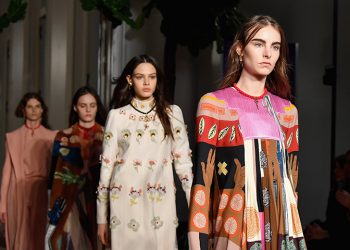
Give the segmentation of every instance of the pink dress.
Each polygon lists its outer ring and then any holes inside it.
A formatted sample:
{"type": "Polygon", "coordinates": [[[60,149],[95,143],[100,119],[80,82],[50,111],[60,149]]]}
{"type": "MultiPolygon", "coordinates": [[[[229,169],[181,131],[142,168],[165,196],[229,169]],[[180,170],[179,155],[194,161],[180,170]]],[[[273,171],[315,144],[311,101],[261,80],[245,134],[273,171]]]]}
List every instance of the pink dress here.
{"type": "Polygon", "coordinates": [[[7,213],[5,228],[6,232],[6,241],[7,249],[16,249],[37,250],[44,249],[44,241],[47,218],[48,201],[47,186],[51,154],[51,150],[56,131],[49,130],[42,126],[34,130],[28,129],[24,125],[14,131],[6,134],[6,154],[3,169],[1,188],[0,212],[7,213]]]}

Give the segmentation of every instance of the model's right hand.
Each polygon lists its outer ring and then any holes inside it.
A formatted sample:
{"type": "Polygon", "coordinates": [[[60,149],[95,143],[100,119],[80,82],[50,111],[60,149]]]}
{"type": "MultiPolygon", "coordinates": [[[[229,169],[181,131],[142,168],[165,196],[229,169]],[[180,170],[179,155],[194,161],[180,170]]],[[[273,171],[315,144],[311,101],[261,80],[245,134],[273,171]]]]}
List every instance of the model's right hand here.
{"type": "Polygon", "coordinates": [[[6,219],[7,215],[6,217],[6,212],[0,212],[0,219],[1,223],[6,223],[6,219]]]}
{"type": "Polygon", "coordinates": [[[108,228],[107,224],[98,224],[98,237],[103,245],[104,245],[108,246],[109,244],[108,232],[108,228]]]}

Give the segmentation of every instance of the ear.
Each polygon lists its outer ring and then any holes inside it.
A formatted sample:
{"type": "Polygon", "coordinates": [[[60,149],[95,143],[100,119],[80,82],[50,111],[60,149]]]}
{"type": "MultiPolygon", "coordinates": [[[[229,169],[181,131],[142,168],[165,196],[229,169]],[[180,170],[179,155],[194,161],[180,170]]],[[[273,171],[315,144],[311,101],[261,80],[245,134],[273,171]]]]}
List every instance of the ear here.
{"type": "Polygon", "coordinates": [[[77,111],[77,109],[75,105],[74,104],[73,108],[76,113],[77,111]]]}
{"type": "Polygon", "coordinates": [[[243,56],[243,52],[242,47],[239,43],[239,45],[237,45],[236,52],[240,58],[241,57],[243,56]]]}
{"type": "Polygon", "coordinates": [[[128,84],[132,85],[131,78],[131,77],[132,76],[128,75],[127,74],[126,79],[128,83],[128,84]]]}

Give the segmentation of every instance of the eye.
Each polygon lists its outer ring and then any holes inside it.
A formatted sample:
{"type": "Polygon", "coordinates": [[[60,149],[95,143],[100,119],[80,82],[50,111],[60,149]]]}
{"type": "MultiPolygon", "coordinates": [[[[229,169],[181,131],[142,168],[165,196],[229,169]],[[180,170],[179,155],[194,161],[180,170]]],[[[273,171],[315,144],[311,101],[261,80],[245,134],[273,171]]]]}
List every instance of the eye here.
{"type": "Polygon", "coordinates": [[[279,51],[280,50],[280,46],[278,45],[274,45],[273,48],[274,50],[279,51]]]}
{"type": "Polygon", "coordinates": [[[151,77],[150,75],[150,79],[154,80],[155,79],[158,77],[156,75],[152,75],[151,77]]]}
{"type": "Polygon", "coordinates": [[[259,42],[255,42],[257,43],[254,43],[254,46],[258,48],[262,47],[263,45],[263,44],[259,42]]]}

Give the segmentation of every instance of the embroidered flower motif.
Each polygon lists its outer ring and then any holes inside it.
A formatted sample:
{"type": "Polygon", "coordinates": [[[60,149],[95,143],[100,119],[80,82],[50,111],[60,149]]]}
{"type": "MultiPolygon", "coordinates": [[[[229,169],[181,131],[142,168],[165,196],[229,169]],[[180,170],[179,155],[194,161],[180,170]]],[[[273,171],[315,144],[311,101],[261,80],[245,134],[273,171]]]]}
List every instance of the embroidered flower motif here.
{"type": "Polygon", "coordinates": [[[137,232],[140,225],[135,219],[131,219],[129,223],[128,222],[128,227],[134,231],[135,232],[137,232]]]}
{"type": "Polygon", "coordinates": [[[157,135],[157,130],[153,129],[152,128],[149,132],[152,142],[153,141],[154,143],[157,135]]]}
{"type": "Polygon", "coordinates": [[[263,195],[263,203],[264,207],[268,207],[270,202],[270,195],[268,190],[265,186],[265,189],[264,187],[262,191],[263,195]]]}
{"type": "Polygon", "coordinates": [[[70,143],[78,143],[79,141],[79,137],[75,135],[72,135],[69,139],[70,143]]]}
{"type": "Polygon", "coordinates": [[[108,142],[113,136],[113,133],[108,131],[107,130],[104,134],[104,140],[108,142]]]}
{"type": "Polygon", "coordinates": [[[122,138],[126,140],[130,138],[129,137],[131,136],[131,134],[130,130],[126,129],[125,129],[121,131],[122,135],[122,138]]]}
{"type": "Polygon", "coordinates": [[[149,160],[148,163],[148,169],[152,170],[152,172],[156,164],[156,161],[154,160],[149,160]]]}
{"type": "Polygon", "coordinates": [[[176,163],[179,163],[180,157],[181,159],[181,154],[180,153],[176,153],[176,151],[173,155],[174,158],[176,163]]]}
{"type": "Polygon", "coordinates": [[[158,192],[156,186],[156,184],[152,185],[149,183],[148,182],[147,187],[148,198],[152,201],[156,200],[156,199],[158,192]]]}
{"type": "Polygon", "coordinates": [[[125,109],[120,109],[119,113],[125,115],[126,113],[125,109]]]}
{"type": "Polygon", "coordinates": [[[166,186],[161,186],[159,183],[157,186],[158,197],[157,198],[157,202],[162,201],[162,198],[165,196],[166,192],[166,186]]]}
{"type": "Polygon", "coordinates": [[[68,141],[69,141],[67,137],[62,137],[61,140],[60,145],[63,146],[67,146],[68,145],[68,141]]]}
{"type": "Polygon", "coordinates": [[[59,151],[60,152],[62,156],[67,156],[69,154],[70,150],[67,148],[60,148],[59,151]]]}
{"type": "Polygon", "coordinates": [[[259,155],[260,161],[260,165],[262,168],[266,168],[267,166],[267,159],[266,154],[262,151],[260,151],[259,155]]]}
{"type": "Polygon", "coordinates": [[[183,175],[185,176],[180,176],[180,180],[182,184],[183,189],[187,190],[188,189],[190,188],[190,180],[188,176],[189,175],[183,175]]]}
{"type": "Polygon", "coordinates": [[[102,185],[103,186],[98,186],[97,191],[97,199],[98,201],[104,203],[105,205],[108,201],[109,188],[102,185]]]}
{"type": "Polygon", "coordinates": [[[134,160],[133,163],[134,169],[138,172],[140,167],[142,166],[142,161],[140,160],[134,160]]]}
{"type": "Polygon", "coordinates": [[[142,138],[144,134],[144,131],[140,129],[137,129],[136,132],[136,138],[137,142],[141,142],[140,141],[142,138]]]}
{"type": "Polygon", "coordinates": [[[121,221],[115,216],[113,216],[110,220],[110,228],[113,229],[117,226],[121,224],[121,221]]]}
{"type": "Polygon", "coordinates": [[[161,218],[158,216],[156,217],[154,217],[151,221],[152,226],[153,224],[154,229],[158,229],[163,226],[163,221],[159,219],[161,218]]]}
{"type": "Polygon", "coordinates": [[[132,120],[136,120],[136,115],[134,114],[129,114],[129,119],[132,120]]]}
{"type": "Polygon", "coordinates": [[[163,167],[167,165],[168,163],[168,161],[165,157],[162,162],[162,165],[163,167]]]}
{"type": "Polygon", "coordinates": [[[142,194],[142,190],[140,187],[138,191],[132,187],[131,187],[129,195],[130,197],[130,204],[131,206],[134,205],[138,204],[138,200],[141,196],[142,194]]]}
{"type": "Polygon", "coordinates": [[[112,201],[114,201],[118,199],[119,199],[119,195],[122,189],[122,185],[117,186],[114,184],[112,184],[112,187],[110,189],[110,196],[112,201]]]}

